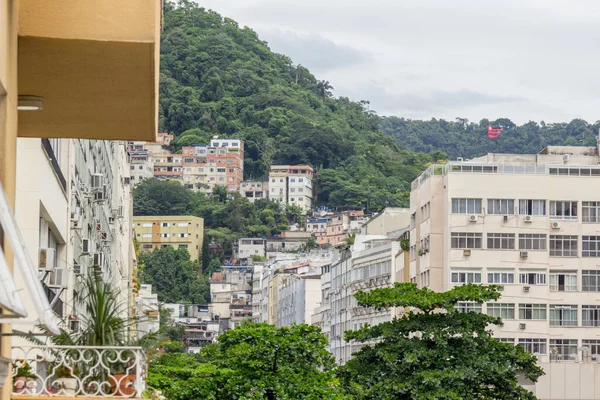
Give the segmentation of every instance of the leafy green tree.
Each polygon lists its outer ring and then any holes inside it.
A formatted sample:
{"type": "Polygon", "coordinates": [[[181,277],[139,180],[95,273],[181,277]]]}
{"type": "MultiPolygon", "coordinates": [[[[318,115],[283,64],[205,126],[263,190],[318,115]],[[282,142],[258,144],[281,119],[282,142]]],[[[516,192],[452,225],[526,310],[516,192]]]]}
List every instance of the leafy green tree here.
{"type": "Polygon", "coordinates": [[[535,382],[543,372],[536,364],[536,357],[525,351],[522,347],[500,342],[492,337],[488,325],[497,324],[502,320],[480,313],[461,313],[455,309],[456,302],[475,302],[480,303],[497,300],[500,296],[498,287],[467,284],[442,293],[434,292],[426,288],[420,289],[413,283],[396,283],[392,288],[376,289],[369,292],[359,291],[355,296],[360,306],[377,308],[398,307],[410,309],[402,317],[374,326],[367,326],[359,330],[346,332],[345,339],[366,343],[375,340],[377,344],[364,346],[341,370],[340,375],[344,387],[353,399],[535,399],[534,395],[519,385],[517,376],[521,375],[535,382]]]}
{"type": "Polygon", "coordinates": [[[149,253],[141,253],[140,260],[145,266],[143,274],[143,282],[152,284],[158,295],[159,301],[172,302],[179,302],[197,304],[207,303],[209,299],[210,286],[207,278],[201,273],[199,264],[190,260],[190,256],[186,249],[175,249],[170,246],[166,246],[149,253]]]}
{"type": "Polygon", "coordinates": [[[147,179],[136,185],[133,192],[134,198],[133,211],[134,215],[189,215],[189,207],[193,194],[182,185],[179,181],[171,180],[170,181],[154,179],[147,179]]]}

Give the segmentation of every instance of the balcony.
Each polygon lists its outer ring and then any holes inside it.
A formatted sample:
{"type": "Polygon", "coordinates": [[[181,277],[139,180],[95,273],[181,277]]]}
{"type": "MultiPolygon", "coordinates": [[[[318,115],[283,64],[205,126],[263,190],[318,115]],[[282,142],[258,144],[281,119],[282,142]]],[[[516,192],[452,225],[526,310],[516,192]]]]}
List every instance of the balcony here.
{"type": "Polygon", "coordinates": [[[19,137],[108,139],[156,141],[158,105],[159,38],[162,14],[160,0],[132,0],[125,2],[114,0],[95,1],[53,0],[41,2],[34,0],[21,0],[17,6],[19,39],[18,52],[18,80],[19,94],[43,97],[44,105],[41,111],[19,113],[19,137]]]}
{"type": "Polygon", "coordinates": [[[102,347],[80,346],[24,346],[12,348],[13,366],[13,378],[12,399],[36,399],[52,396],[74,398],[141,398],[145,388],[146,364],[145,354],[141,347],[102,347]]]}

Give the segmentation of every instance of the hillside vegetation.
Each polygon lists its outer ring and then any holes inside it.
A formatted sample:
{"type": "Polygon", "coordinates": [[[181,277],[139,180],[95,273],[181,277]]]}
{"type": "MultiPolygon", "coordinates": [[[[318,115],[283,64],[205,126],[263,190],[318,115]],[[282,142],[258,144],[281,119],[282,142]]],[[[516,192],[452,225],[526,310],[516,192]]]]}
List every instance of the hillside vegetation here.
{"type": "Polygon", "coordinates": [[[161,39],[160,128],[176,135],[175,148],[191,144],[206,144],[212,135],[240,138],[246,141],[245,178],[264,178],[272,164],[309,164],[316,169],[316,201],[322,205],[357,205],[376,210],[386,206],[406,206],[409,184],[431,159],[428,155],[415,153],[398,147],[393,138],[379,131],[379,117],[365,108],[366,103],[353,102],[344,97],[333,98],[329,82],[320,81],[305,68],[294,64],[288,57],[271,52],[267,44],[250,28],[242,28],[234,21],[202,8],[188,0],[177,4],[167,3],[164,12],[164,31],[161,39]]]}
{"type": "Polygon", "coordinates": [[[381,128],[383,132],[394,137],[397,142],[409,150],[433,154],[437,152],[444,152],[453,159],[458,157],[471,158],[483,155],[489,152],[500,153],[535,154],[547,145],[595,146],[600,125],[600,121],[590,124],[580,119],[575,119],[568,123],[555,123],[551,124],[531,122],[518,126],[508,119],[500,119],[493,121],[485,119],[478,123],[474,123],[462,118],[458,118],[454,121],[448,121],[441,119],[432,119],[428,121],[407,119],[395,117],[382,117],[381,122],[381,128]],[[503,132],[497,139],[487,140],[487,128],[490,124],[495,127],[503,127],[503,132]]]}

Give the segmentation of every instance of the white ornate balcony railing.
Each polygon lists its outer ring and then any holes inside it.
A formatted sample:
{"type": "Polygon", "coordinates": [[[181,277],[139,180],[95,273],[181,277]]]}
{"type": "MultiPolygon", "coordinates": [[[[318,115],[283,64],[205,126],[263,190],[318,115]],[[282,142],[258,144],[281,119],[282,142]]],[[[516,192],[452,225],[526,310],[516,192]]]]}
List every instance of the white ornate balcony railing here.
{"type": "Polygon", "coordinates": [[[13,384],[12,393],[13,397],[52,396],[62,396],[109,397],[113,396],[141,398],[145,388],[146,370],[146,364],[145,353],[141,347],[103,347],[81,346],[32,346],[12,347],[13,365],[13,384]]]}

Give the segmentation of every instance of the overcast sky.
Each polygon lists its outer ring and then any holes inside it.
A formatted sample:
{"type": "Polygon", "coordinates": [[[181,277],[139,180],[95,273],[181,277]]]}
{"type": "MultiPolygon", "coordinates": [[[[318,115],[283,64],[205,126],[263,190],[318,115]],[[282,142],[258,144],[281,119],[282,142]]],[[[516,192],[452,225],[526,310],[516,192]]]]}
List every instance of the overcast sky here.
{"type": "Polygon", "coordinates": [[[347,96],[354,100],[369,100],[372,108],[379,114],[423,119],[463,117],[473,121],[506,117],[520,123],[530,120],[552,122],[583,118],[592,123],[600,118],[600,0],[370,0],[366,1],[334,0],[201,0],[200,4],[255,30],[274,52],[286,54],[295,62],[309,68],[318,79],[328,80],[335,89],[335,95],[347,96]]]}

